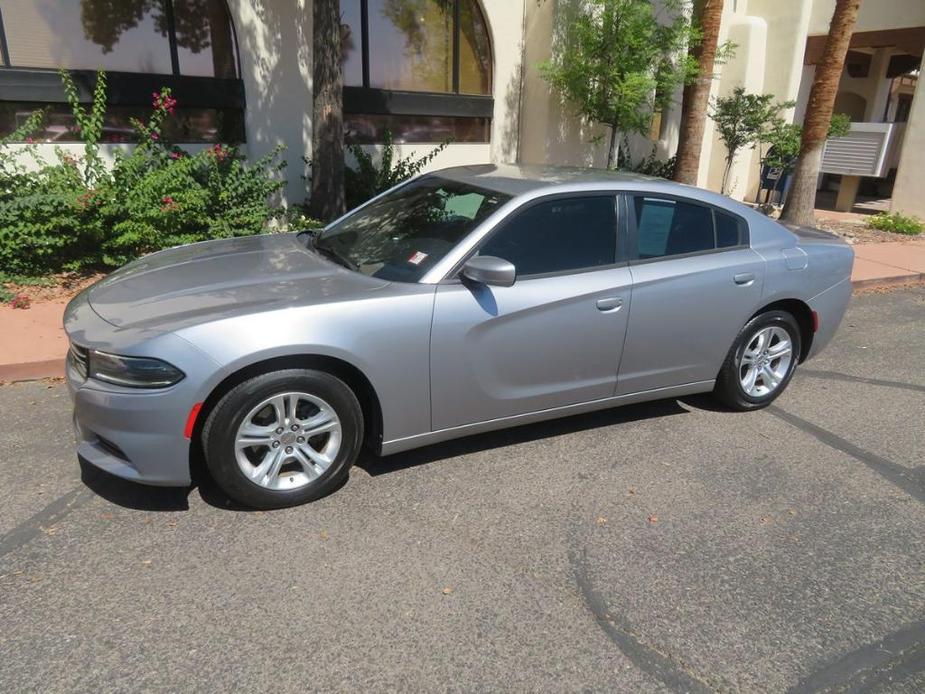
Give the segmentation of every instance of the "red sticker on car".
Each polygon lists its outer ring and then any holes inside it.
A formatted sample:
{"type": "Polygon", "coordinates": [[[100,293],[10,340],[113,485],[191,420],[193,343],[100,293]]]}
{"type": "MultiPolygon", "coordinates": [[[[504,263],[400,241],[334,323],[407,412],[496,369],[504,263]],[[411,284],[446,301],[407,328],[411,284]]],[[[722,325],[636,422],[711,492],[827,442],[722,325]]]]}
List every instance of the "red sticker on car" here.
{"type": "Polygon", "coordinates": [[[429,255],[420,251],[416,251],[413,255],[409,257],[408,262],[414,265],[418,265],[425,260],[429,255]]]}

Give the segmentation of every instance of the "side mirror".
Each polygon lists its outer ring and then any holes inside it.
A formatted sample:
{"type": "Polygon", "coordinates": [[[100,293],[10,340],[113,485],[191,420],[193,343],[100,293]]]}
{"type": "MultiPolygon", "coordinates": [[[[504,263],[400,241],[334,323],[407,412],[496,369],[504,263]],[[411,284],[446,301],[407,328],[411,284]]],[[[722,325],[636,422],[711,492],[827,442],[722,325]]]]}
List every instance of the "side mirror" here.
{"type": "Polygon", "coordinates": [[[509,287],[514,284],[516,277],[516,269],[513,264],[500,258],[492,256],[474,256],[468,260],[462,269],[461,273],[463,277],[482,284],[509,287]]]}

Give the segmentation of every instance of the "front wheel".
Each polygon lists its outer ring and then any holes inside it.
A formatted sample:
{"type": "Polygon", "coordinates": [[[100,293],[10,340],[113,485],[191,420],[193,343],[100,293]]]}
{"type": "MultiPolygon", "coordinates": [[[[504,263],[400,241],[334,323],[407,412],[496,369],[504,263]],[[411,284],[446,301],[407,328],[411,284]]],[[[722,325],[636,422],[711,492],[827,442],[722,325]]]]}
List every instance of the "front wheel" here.
{"type": "Polygon", "coordinates": [[[269,509],[295,505],[314,500],[334,490],[346,477],[359,452],[363,438],[363,419],[360,405],[351,389],[339,379],[328,373],[305,369],[293,369],[259,375],[236,386],[221,399],[211,413],[203,429],[203,442],[206,464],[217,484],[234,500],[254,508],[269,509]]]}
{"type": "Polygon", "coordinates": [[[801,352],[801,334],[795,319],[789,312],[776,310],[760,314],[752,319],[743,327],[729,351],[717,378],[714,394],[722,402],[733,409],[744,411],[762,408],[768,405],[782,393],[791,379],[801,352]]]}

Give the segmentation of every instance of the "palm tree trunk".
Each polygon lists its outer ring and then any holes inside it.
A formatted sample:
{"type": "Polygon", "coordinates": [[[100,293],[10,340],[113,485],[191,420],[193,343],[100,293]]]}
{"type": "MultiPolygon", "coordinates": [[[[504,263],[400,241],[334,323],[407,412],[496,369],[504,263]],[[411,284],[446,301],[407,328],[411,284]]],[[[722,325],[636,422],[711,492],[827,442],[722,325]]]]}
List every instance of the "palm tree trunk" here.
{"type": "Polygon", "coordinates": [[[344,184],[344,134],[342,97],[343,83],[341,60],[341,36],[339,0],[314,0],[313,57],[313,104],[310,211],[313,216],[326,222],[341,215],[345,209],[344,184]]]}
{"type": "Polygon", "coordinates": [[[675,181],[692,185],[696,185],[702,146],[710,91],[712,82],[723,8],[723,0],[697,0],[694,9],[694,19],[698,22],[702,32],[702,41],[690,47],[689,52],[698,62],[699,69],[697,80],[684,87],[678,145],[674,175],[675,181]]]}
{"type": "Polygon", "coordinates": [[[793,224],[811,226],[815,223],[813,214],[817,181],[824,146],[830,124],[839,82],[861,0],[837,0],[822,58],[817,66],[809,98],[802,135],[800,153],[795,168],[793,181],[780,220],[793,224]]]}

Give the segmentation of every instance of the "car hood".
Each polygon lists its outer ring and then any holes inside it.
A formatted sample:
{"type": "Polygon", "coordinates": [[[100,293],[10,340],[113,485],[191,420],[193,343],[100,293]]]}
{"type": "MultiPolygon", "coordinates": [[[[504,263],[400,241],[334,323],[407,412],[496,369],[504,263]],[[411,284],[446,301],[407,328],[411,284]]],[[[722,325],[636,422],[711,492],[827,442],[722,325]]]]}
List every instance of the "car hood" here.
{"type": "Polygon", "coordinates": [[[314,303],[336,301],[378,290],[389,283],[342,268],[308,249],[295,234],[274,234],[204,242],[157,252],[126,265],[88,289],[87,298],[94,311],[111,324],[121,328],[142,327],[146,329],[172,330],[191,324],[258,311],[271,310],[314,303]]]}

